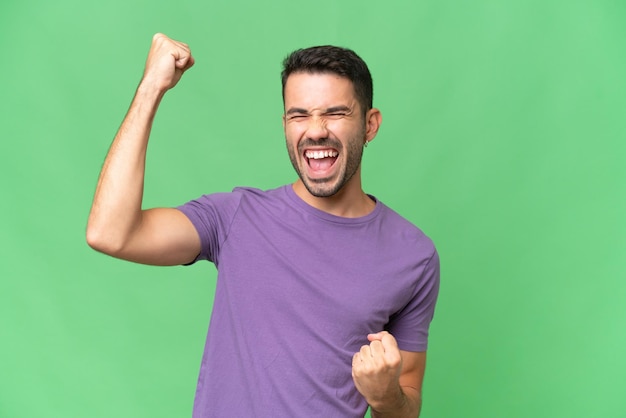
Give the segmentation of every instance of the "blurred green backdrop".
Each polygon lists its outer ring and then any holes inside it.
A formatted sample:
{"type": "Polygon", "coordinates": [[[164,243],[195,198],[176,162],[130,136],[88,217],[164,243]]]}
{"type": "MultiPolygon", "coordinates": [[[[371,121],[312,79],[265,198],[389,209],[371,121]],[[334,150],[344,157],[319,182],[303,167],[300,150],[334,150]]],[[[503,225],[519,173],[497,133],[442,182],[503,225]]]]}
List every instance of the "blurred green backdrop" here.
{"type": "Polygon", "coordinates": [[[280,62],[289,51],[298,47],[330,43],[354,48],[369,64],[375,79],[375,104],[385,115],[382,130],[365,154],[364,187],[423,229],[437,244],[442,258],[442,289],[432,328],[422,418],[626,417],[626,47],[626,4],[622,1],[400,1],[324,0],[314,3],[238,1],[7,1],[0,4],[0,118],[1,122],[0,207],[0,417],[190,417],[197,374],[213,296],[215,270],[208,262],[191,267],[157,268],[130,264],[96,253],[85,245],[84,229],[100,166],[139,80],[153,32],[162,32],[190,44],[198,63],[164,101],[156,121],[149,153],[145,206],[172,206],[211,191],[226,191],[238,185],[272,188],[295,179],[285,151],[281,127],[280,62]]]}

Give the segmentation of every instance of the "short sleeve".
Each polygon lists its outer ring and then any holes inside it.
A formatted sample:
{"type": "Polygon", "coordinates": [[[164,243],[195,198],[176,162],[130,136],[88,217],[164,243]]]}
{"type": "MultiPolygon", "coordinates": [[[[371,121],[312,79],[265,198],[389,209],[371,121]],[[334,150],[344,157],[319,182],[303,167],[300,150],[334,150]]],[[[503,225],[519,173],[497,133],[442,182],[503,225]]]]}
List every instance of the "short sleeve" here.
{"type": "Polygon", "coordinates": [[[198,257],[191,263],[204,259],[212,262],[217,265],[219,261],[220,248],[227,239],[230,227],[239,207],[241,200],[241,194],[237,192],[220,193],[205,195],[177,207],[180,211],[188,217],[198,232],[201,242],[201,251],[198,257]]]}
{"type": "Polygon", "coordinates": [[[438,254],[435,249],[430,258],[424,260],[417,270],[419,277],[413,290],[412,297],[407,305],[392,316],[386,329],[396,338],[400,349],[407,351],[421,352],[427,350],[428,336],[430,324],[433,318],[440,285],[440,262],[438,254]]]}

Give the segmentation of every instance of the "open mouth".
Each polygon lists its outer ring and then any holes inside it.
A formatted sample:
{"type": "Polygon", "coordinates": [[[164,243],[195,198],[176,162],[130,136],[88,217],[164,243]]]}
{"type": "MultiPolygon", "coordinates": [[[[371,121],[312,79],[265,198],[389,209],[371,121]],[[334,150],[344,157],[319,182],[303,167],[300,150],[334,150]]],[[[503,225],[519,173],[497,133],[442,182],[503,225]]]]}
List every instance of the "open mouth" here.
{"type": "Polygon", "coordinates": [[[320,173],[324,173],[331,169],[336,161],[339,154],[335,149],[324,149],[322,150],[306,150],[304,154],[309,166],[313,172],[320,173]]]}

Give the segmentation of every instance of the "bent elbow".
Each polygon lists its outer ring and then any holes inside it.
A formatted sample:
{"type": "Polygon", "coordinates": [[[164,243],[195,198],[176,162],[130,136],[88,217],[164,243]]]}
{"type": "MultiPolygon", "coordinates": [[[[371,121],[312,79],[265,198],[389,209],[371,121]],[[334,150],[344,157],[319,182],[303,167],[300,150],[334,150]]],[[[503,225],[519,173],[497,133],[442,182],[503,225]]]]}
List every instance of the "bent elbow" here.
{"type": "Polygon", "coordinates": [[[93,249],[97,251],[101,251],[102,245],[100,235],[95,229],[89,226],[88,225],[86,232],[86,241],[89,246],[93,249]]]}
{"type": "Polygon", "coordinates": [[[115,256],[121,252],[123,245],[101,229],[88,224],[86,232],[86,242],[91,248],[97,251],[108,255],[115,256]]]}

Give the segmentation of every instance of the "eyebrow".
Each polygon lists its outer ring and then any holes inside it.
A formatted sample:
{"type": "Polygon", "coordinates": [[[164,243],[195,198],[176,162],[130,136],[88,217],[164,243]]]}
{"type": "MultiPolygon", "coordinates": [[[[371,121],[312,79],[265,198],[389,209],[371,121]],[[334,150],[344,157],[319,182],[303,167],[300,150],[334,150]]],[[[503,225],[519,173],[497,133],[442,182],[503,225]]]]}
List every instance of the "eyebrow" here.
{"type": "Polygon", "coordinates": [[[305,114],[309,113],[304,109],[300,108],[290,108],[286,113],[287,115],[294,114],[305,114]]]}
{"type": "MultiPolygon", "coordinates": [[[[324,114],[329,114],[339,112],[350,112],[351,110],[348,106],[342,105],[338,105],[340,106],[334,106],[326,109],[323,113],[324,114]]],[[[305,109],[301,108],[297,108],[293,107],[295,108],[290,108],[286,113],[287,115],[296,114],[306,114],[310,113],[305,109]]]]}
{"type": "Polygon", "coordinates": [[[340,112],[350,112],[351,110],[348,106],[342,105],[338,106],[336,106],[329,108],[326,109],[325,114],[328,114],[340,112]]]}

